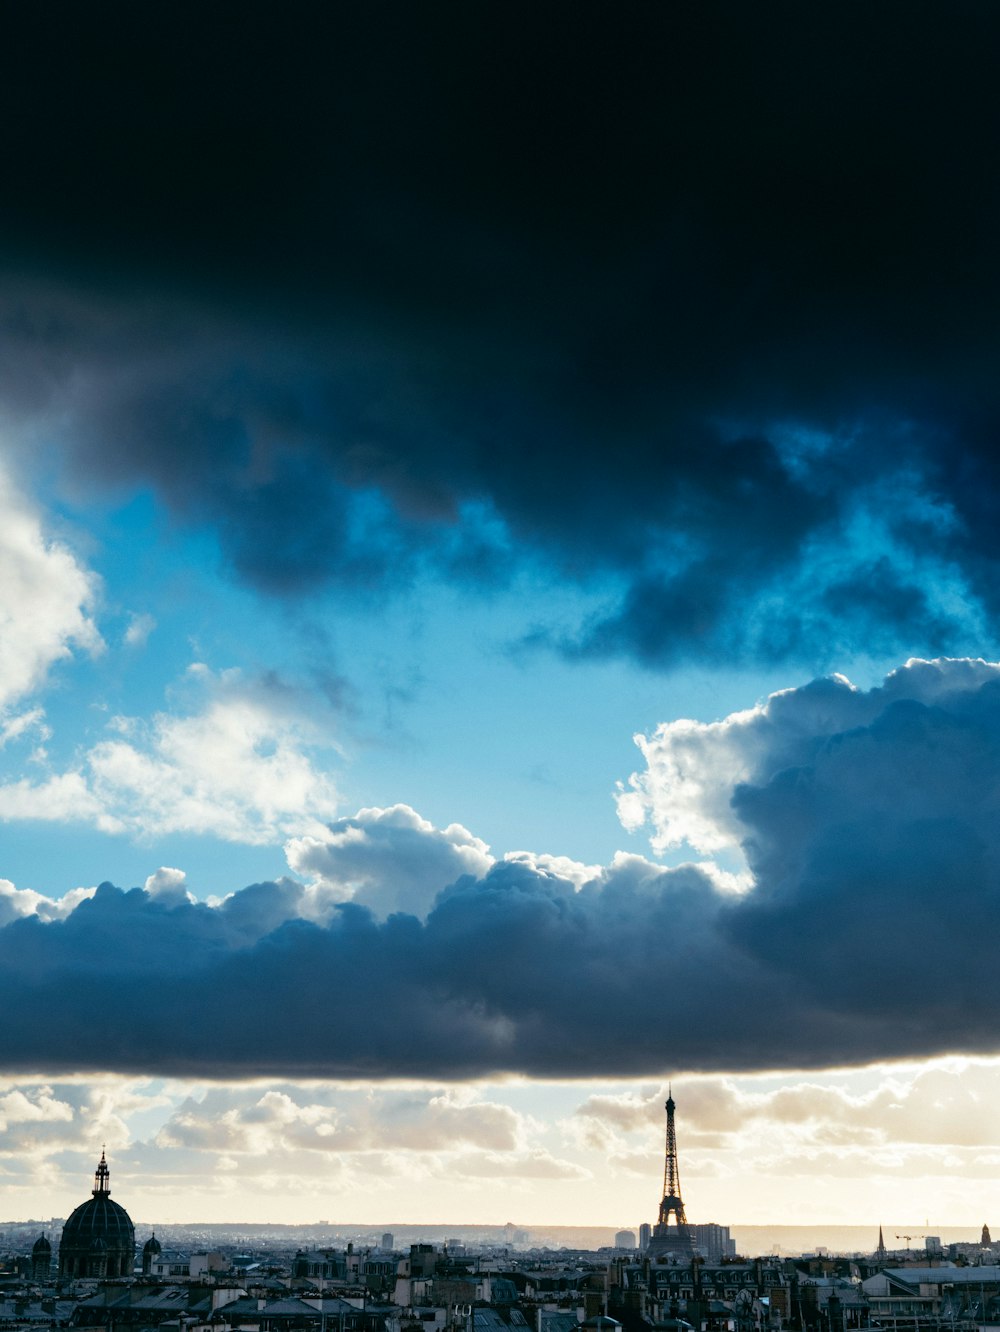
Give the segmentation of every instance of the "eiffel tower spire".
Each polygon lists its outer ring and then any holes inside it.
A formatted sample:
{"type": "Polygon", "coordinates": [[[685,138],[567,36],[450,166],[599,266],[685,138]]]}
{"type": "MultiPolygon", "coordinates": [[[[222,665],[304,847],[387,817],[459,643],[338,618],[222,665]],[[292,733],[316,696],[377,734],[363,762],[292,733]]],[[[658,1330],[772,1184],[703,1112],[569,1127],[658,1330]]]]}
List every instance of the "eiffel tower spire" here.
{"type": "Polygon", "coordinates": [[[665,1106],[667,1118],[663,1194],[659,1209],[658,1221],[653,1230],[647,1252],[652,1256],[692,1256],[693,1248],[681,1195],[675,1125],[675,1103],[672,1096],[672,1088],[668,1088],[668,1096],[665,1106]]]}
{"type": "Polygon", "coordinates": [[[680,1195],[679,1167],[677,1159],[676,1137],[674,1119],[675,1103],[672,1097],[672,1088],[668,1088],[668,1098],[665,1105],[667,1116],[663,1201],[660,1211],[660,1220],[665,1222],[664,1208],[667,1203],[671,1204],[669,1210],[675,1213],[677,1224],[687,1224],[680,1195]]]}

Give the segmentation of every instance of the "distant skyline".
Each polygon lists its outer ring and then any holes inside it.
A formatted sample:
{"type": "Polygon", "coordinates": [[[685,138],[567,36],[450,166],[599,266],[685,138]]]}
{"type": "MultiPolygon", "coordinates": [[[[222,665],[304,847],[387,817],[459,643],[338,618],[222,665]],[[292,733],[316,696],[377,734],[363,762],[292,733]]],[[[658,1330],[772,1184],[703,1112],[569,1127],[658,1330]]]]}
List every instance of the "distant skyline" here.
{"type": "Polygon", "coordinates": [[[101,1142],[132,1213],[170,1220],[345,1216],[620,1225],[656,1219],[665,1085],[673,1079],[685,1204],[692,1221],[877,1224],[887,1214],[973,1227],[1000,1216],[1000,1052],[994,932],[1000,888],[1000,286],[996,5],[853,6],[406,4],[240,9],[20,8],[0,55],[0,956],[0,1211],[63,1214],[84,1194],[101,1142]]]}
{"type": "MultiPolygon", "coordinates": [[[[473,1248],[506,1245],[505,1227],[466,1223],[408,1225],[386,1218],[372,1225],[345,1220],[315,1224],[245,1223],[155,1223],[155,1231],[168,1247],[189,1248],[197,1246],[248,1244],[263,1247],[296,1246],[320,1248],[354,1242],[378,1248],[388,1227],[396,1251],[404,1251],[413,1243],[428,1243],[442,1248],[454,1239],[473,1248]]],[[[772,1225],[732,1227],[738,1256],[798,1256],[822,1249],[838,1255],[872,1254],[873,1236],[871,1226],[826,1225],[810,1226],[772,1225]]],[[[544,1223],[527,1229],[510,1223],[519,1234],[514,1250],[537,1249],[595,1250],[612,1246],[620,1226],[563,1226],[544,1223]]],[[[923,1233],[917,1233],[917,1224],[911,1220],[882,1227],[899,1234],[899,1249],[887,1248],[888,1256],[906,1259],[906,1234],[910,1235],[909,1261],[923,1255],[923,1233]]],[[[981,1227],[939,1227],[937,1232],[928,1232],[946,1248],[951,1244],[976,1245],[981,1227]]],[[[154,1224],[149,1218],[137,1222],[137,1236],[151,1229],[154,1224]]],[[[45,1224],[47,1218],[34,1218],[34,1225],[45,1224]]],[[[877,1246],[878,1227],[873,1240],[877,1246]]]]}

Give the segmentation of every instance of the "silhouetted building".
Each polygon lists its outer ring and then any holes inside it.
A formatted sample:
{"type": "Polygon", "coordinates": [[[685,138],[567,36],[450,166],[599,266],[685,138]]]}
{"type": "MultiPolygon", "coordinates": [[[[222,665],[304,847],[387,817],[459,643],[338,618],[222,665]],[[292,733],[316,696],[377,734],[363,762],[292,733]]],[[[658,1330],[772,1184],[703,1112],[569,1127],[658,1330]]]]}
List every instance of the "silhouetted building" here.
{"type": "Polygon", "coordinates": [[[51,1244],[44,1234],[39,1236],[33,1245],[31,1259],[31,1273],[33,1281],[44,1282],[48,1280],[51,1273],[52,1253],[51,1244]]]}
{"type": "Polygon", "coordinates": [[[901,1332],[906,1328],[957,1327],[964,1320],[970,1320],[973,1326],[991,1325],[1000,1317],[1000,1267],[993,1265],[963,1266],[940,1264],[932,1266],[889,1267],[861,1282],[860,1293],[867,1299],[871,1323],[886,1329],[894,1328],[901,1332]]]}
{"type": "Polygon", "coordinates": [[[717,1262],[723,1258],[734,1257],[736,1253],[735,1241],[731,1237],[730,1228],[716,1223],[704,1223],[688,1226],[693,1247],[704,1255],[709,1262],[717,1262]]]}
{"type": "Polygon", "coordinates": [[[327,1249],[317,1253],[300,1250],[294,1256],[292,1267],[292,1275],[297,1278],[318,1281],[340,1280],[345,1282],[348,1278],[347,1256],[343,1250],[327,1249]]]}
{"type": "Polygon", "coordinates": [[[692,1256],[693,1248],[680,1191],[680,1186],[674,1118],[675,1103],[669,1090],[665,1107],[667,1117],[663,1195],[659,1210],[658,1221],[653,1229],[647,1250],[651,1258],[669,1257],[688,1258],[692,1256]]]}
{"type": "Polygon", "coordinates": [[[163,1250],[152,1259],[150,1272],[150,1276],[156,1280],[186,1278],[191,1275],[189,1252],[169,1249],[163,1250]]]}
{"type": "MultiPolygon", "coordinates": [[[[658,1326],[672,1307],[679,1310],[681,1316],[697,1326],[696,1307],[701,1304],[704,1317],[711,1319],[718,1316],[741,1327],[751,1316],[758,1301],[768,1299],[774,1308],[783,1307],[783,1318],[788,1314],[788,1286],[781,1261],[776,1259],[759,1259],[746,1263],[732,1262],[714,1264],[698,1259],[653,1265],[648,1271],[648,1293],[655,1306],[651,1311],[652,1322],[658,1326]]],[[[643,1269],[636,1267],[632,1271],[630,1284],[634,1284],[643,1269]]]]}
{"type": "Polygon", "coordinates": [[[74,1210],[64,1225],[59,1250],[59,1276],[65,1278],[87,1277],[112,1278],[132,1275],[135,1250],[134,1227],[125,1209],[110,1199],[109,1169],[102,1150],[91,1198],[74,1210]]]}
{"type": "Polygon", "coordinates": [[[158,1259],[162,1251],[162,1247],[156,1238],[155,1231],[145,1243],[142,1250],[142,1274],[148,1276],[151,1272],[154,1264],[158,1259]]]}

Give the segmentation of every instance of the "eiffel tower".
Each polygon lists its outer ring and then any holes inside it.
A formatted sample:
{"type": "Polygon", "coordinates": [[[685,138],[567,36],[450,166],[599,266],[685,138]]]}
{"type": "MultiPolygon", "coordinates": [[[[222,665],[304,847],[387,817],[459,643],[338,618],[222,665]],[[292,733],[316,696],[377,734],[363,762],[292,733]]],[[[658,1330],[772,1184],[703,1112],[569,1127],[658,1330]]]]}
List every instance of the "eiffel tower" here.
{"type": "Polygon", "coordinates": [[[647,1252],[650,1257],[691,1258],[694,1251],[681,1196],[674,1119],[675,1103],[668,1088],[668,1098],[665,1104],[667,1119],[663,1195],[659,1210],[658,1221],[653,1229],[647,1252]]]}

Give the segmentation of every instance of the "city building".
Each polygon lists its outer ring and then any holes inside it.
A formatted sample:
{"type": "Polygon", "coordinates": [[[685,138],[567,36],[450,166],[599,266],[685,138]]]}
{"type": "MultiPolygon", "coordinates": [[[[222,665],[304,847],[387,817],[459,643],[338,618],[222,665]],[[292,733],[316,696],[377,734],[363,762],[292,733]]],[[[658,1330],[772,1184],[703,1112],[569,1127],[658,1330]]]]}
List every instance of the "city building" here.
{"type": "Polygon", "coordinates": [[[747,1332],[768,1322],[772,1328],[788,1325],[792,1311],[792,1288],[782,1263],[776,1260],[710,1263],[695,1256],[686,1260],[674,1259],[658,1262],[620,1258],[609,1264],[607,1287],[596,1292],[599,1302],[606,1298],[609,1313],[627,1326],[636,1327],[637,1317],[661,1332],[683,1332],[682,1323],[697,1332],[747,1332]]]}
{"type": "Polygon", "coordinates": [[[157,1279],[183,1279],[193,1275],[190,1266],[190,1256],[184,1251],[169,1249],[162,1249],[152,1260],[149,1275],[157,1279]]]}
{"type": "Polygon", "coordinates": [[[931,1267],[889,1267],[863,1281],[860,1288],[866,1299],[871,1321],[886,1329],[936,1325],[953,1326],[962,1319],[980,1325],[996,1322],[1000,1316],[1000,1266],[957,1266],[943,1264],[931,1267]]]}
{"type": "Polygon", "coordinates": [[[710,1262],[714,1263],[736,1255],[736,1245],[730,1234],[730,1228],[716,1223],[705,1223],[701,1224],[688,1225],[694,1249],[710,1262]]]}
{"type": "Polygon", "coordinates": [[[65,1222],[59,1248],[59,1277],[64,1278],[113,1278],[132,1275],[135,1252],[134,1228],[128,1212],[110,1198],[110,1174],[103,1150],[97,1169],[91,1198],[76,1208],[65,1222]]]}
{"type": "Polygon", "coordinates": [[[879,1231],[878,1244],[876,1250],[876,1261],[880,1266],[884,1266],[887,1261],[887,1252],[884,1240],[883,1229],[880,1224],[879,1231]]]}
{"type": "Polygon", "coordinates": [[[149,1275],[152,1270],[153,1263],[157,1261],[162,1251],[161,1244],[156,1240],[155,1231],[145,1243],[142,1250],[142,1271],[143,1275],[149,1275]]]}
{"type": "Polygon", "coordinates": [[[35,1242],[32,1249],[31,1264],[32,1279],[36,1282],[47,1282],[51,1274],[52,1253],[51,1244],[43,1233],[35,1242]]]}
{"type": "Polygon", "coordinates": [[[218,1250],[191,1253],[189,1261],[189,1273],[193,1279],[209,1277],[213,1277],[229,1271],[231,1264],[218,1250]]]}

